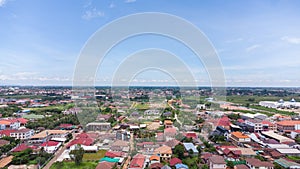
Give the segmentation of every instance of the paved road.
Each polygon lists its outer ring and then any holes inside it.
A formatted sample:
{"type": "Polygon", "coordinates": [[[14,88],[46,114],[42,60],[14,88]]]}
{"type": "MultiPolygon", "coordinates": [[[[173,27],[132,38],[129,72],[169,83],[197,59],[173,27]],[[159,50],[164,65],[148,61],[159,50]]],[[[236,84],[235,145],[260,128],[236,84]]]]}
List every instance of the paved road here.
{"type": "Polygon", "coordinates": [[[45,167],[42,168],[44,169],[50,169],[51,165],[54,163],[55,163],[59,156],[61,156],[61,154],[65,151],[67,147],[66,145],[70,142],[75,139],[76,136],[74,132],[72,135],[73,135],[73,138],[67,143],[63,145],[65,146],[61,147],[60,148],[55,154],[53,158],[49,161],[45,167]]]}

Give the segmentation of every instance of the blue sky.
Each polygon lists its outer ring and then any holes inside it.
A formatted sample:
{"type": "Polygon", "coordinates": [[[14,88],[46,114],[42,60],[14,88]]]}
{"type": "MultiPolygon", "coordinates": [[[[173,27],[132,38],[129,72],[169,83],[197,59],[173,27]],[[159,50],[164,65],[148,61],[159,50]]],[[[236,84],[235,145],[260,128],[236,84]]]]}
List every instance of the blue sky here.
{"type": "MultiPolygon", "coordinates": [[[[300,71],[300,1],[255,0],[243,1],[233,0],[203,1],[193,0],[189,1],[169,0],[162,1],[156,0],[109,0],[105,1],[79,0],[46,0],[42,1],[34,0],[0,0],[0,85],[71,85],[76,62],[80,52],[87,40],[99,29],[106,24],[120,17],[141,12],[160,12],[172,14],[183,18],[197,26],[207,37],[216,48],[224,69],[227,86],[300,86],[300,81],[299,75],[300,71]]],[[[146,35],[128,39],[115,47],[105,58],[98,70],[96,85],[108,85],[113,73],[125,57],[136,51],[148,48],[161,48],[172,52],[182,59],[191,69],[199,81],[199,85],[209,85],[209,79],[201,62],[197,62],[193,53],[183,45],[171,39],[164,37],[152,35],[146,35]]],[[[171,78],[162,72],[150,70],[138,75],[132,80],[138,85],[162,85],[173,83],[171,78]]]]}

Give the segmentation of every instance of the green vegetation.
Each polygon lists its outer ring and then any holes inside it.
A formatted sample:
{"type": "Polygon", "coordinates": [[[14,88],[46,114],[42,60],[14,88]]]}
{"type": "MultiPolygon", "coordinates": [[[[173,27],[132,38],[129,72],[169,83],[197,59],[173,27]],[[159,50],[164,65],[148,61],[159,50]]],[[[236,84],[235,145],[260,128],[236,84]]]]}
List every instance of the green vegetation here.
{"type": "Polygon", "coordinates": [[[2,154],[9,152],[12,148],[16,147],[16,144],[17,146],[20,142],[20,140],[18,139],[16,140],[15,138],[4,136],[6,137],[2,137],[1,139],[6,140],[10,142],[10,144],[4,145],[0,147],[0,156],[2,156],[2,154]]]}
{"type": "Polygon", "coordinates": [[[49,129],[53,129],[61,124],[66,123],[72,124],[74,125],[78,125],[79,123],[78,119],[77,119],[76,115],[69,115],[57,114],[53,114],[49,117],[46,117],[42,119],[40,119],[33,121],[28,122],[26,126],[28,128],[37,130],[36,129],[39,127],[43,127],[49,129]]]}
{"type": "Polygon", "coordinates": [[[31,149],[26,149],[26,150],[19,152],[13,153],[13,158],[11,164],[19,165],[22,164],[41,164],[41,165],[45,163],[48,159],[52,157],[52,154],[49,154],[42,149],[38,154],[33,154],[33,150],[31,149]]]}
{"type": "Polygon", "coordinates": [[[99,162],[83,162],[79,165],[77,165],[73,162],[56,162],[49,168],[52,169],[95,169],[98,163],[99,162]]]}
{"type": "Polygon", "coordinates": [[[250,108],[256,109],[264,111],[276,113],[286,115],[292,116],[293,115],[297,115],[293,112],[291,112],[282,110],[278,110],[274,108],[269,108],[257,105],[250,105],[250,108]]]}
{"type": "Polygon", "coordinates": [[[100,150],[96,153],[84,153],[83,158],[83,162],[91,161],[95,161],[97,162],[102,158],[103,158],[106,152],[106,150],[100,150]]]}
{"type": "Polygon", "coordinates": [[[76,165],[80,165],[82,161],[84,153],[84,149],[81,147],[82,146],[78,144],[78,146],[77,144],[74,150],[71,150],[70,155],[71,159],[75,162],[76,165]]]}
{"type": "Polygon", "coordinates": [[[2,114],[2,117],[9,117],[13,116],[13,113],[15,113],[21,110],[20,108],[15,105],[10,105],[9,107],[1,108],[0,109],[0,114],[2,114]]]}
{"type": "Polygon", "coordinates": [[[296,156],[287,156],[288,159],[295,161],[300,161],[300,157],[296,156]]]}
{"type": "Polygon", "coordinates": [[[135,109],[140,110],[146,110],[150,108],[149,104],[148,103],[140,102],[142,103],[134,102],[132,107],[135,109]]]}

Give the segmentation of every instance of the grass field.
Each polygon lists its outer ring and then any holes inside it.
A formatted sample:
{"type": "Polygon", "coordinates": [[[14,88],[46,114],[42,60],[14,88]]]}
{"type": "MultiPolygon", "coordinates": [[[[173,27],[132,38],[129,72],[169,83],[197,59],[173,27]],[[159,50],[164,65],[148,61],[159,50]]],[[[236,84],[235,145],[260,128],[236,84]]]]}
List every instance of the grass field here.
{"type": "Polygon", "coordinates": [[[83,162],[79,165],[77,165],[73,162],[57,162],[53,164],[50,168],[51,169],[95,169],[98,163],[99,162],[83,162]]]}
{"type": "Polygon", "coordinates": [[[135,109],[140,110],[145,110],[149,109],[149,104],[147,103],[140,103],[137,102],[133,103],[135,105],[131,106],[135,109]]]}
{"type": "Polygon", "coordinates": [[[96,153],[85,153],[83,157],[83,161],[97,161],[97,162],[102,158],[103,158],[106,152],[106,150],[100,150],[96,153]]]}

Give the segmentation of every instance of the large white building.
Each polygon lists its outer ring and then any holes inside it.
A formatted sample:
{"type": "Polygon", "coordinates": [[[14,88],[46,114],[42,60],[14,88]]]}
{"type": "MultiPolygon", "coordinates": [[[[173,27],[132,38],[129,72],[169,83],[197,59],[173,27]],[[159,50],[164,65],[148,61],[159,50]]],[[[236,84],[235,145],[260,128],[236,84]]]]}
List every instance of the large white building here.
{"type": "Polygon", "coordinates": [[[280,100],[276,102],[277,101],[260,101],[259,104],[261,106],[271,108],[300,108],[300,102],[297,102],[293,99],[289,101],[285,101],[281,99],[280,100]]]}

